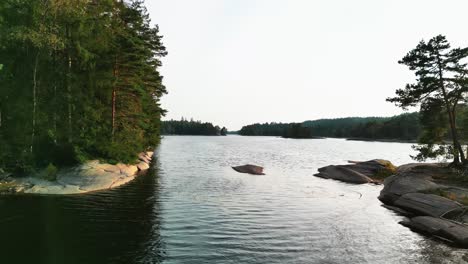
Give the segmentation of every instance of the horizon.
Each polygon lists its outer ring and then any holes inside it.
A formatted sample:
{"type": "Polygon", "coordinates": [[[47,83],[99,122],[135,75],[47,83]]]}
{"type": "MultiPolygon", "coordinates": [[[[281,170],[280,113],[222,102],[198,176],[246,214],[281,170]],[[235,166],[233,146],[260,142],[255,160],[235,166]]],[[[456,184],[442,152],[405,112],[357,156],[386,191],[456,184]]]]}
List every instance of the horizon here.
{"type": "Polygon", "coordinates": [[[348,116],[340,117],[326,118],[308,119],[301,121],[283,122],[273,121],[259,122],[255,122],[247,124],[243,124],[241,128],[234,130],[228,128],[230,127],[224,126],[226,125],[214,123],[208,120],[203,120],[195,119],[190,117],[186,117],[184,116],[178,119],[174,118],[161,120],[164,121],[180,121],[183,119],[187,121],[199,122],[204,123],[211,123],[216,126],[216,125],[220,127],[225,127],[227,128],[229,132],[238,132],[245,126],[256,124],[271,124],[273,123],[278,124],[301,123],[307,122],[311,122],[323,120],[336,120],[343,119],[360,118],[364,119],[369,118],[380,118],[384,119],[387,118],[391,118],[399,116],[403,114],[410,114],[418,112],[419,111],[402,111],[404,112],[399,114],[388,116],[348,116]]]}
{"type": "Polygon", "coordinates": [[[159,25],[164,44],[168,47],[169,55],[163,59],[162,74],[165,78],[163,83],[169,88],[169,94],[163,97],[162,106],[169,111],[165,119],[179,119],[183,116],[223,125],[232,130],[237,130],[246,124],[274,121],[281,122],[350,116],[391,116],[403,113],[401,109],[384,100],[388,97],[394,96],[395,90],[415,80],[414,76],[408,69],[397,62],[421,40],[440,34],[445,34],[454,47],[468,45],[468,36],[462,33],[468,20],[464,13],[468,3],[456,0],[443,5],[435,1],[405,1],[379,2],[364,0],[350,2],[342,0],[332,1],[222,1],[208,0],[195,2],[180,0],[170,2],[158,0],[146,3],[153,23],[159,25]],[[437,20],[426,17],[443,16],[437,20]],[[455,3],[459,8],[453,9],[455,3]]]}

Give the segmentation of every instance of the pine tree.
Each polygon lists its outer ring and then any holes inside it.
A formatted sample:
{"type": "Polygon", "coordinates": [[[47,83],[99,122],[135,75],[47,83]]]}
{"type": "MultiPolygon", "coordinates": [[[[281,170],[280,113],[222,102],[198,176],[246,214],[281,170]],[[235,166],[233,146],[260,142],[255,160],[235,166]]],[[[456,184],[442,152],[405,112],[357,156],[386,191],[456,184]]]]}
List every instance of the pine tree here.
{"type": "MultiPolygon", "coordinates": [[[[422,41],[398,63],[408,66],[410,70],[414,71],[417,78],[416,83],[406,85],[405,89],[400,89],[396,91],[397,96],[386,100],[394,103],[403,108],[420,104],[424,112],[430,112],[439,111],[435,114],[445,114],[448,119],[448,125],[450,129],[450,135],[452,142],[451,154],[453,155],[453,163],[456,165],[467,162],[465,154],[461,145],[457,129],[456,119],[456,110],[460,102],[463,102],[468,88],[466,76],[468,72],[466,63],[462,60],[468,56],[468,48],[463,48],[450,49],[450,45],[444,36],[439,35],[426,42],[422,41]]],[[[434,127],[426,126],[429,130],[434,127]]],[[[426,145],[429,138],[425,138],[426,145]]],[[[435,142],[430,142],[429,147],[435,142]]]]}
{"type": "Polygon", "coordinates": [[[159,140],[160,117],[165,113],[158,101],[167,92],[157,69],[161,66],[160,57],[167,55],[157,26],[151,26],[142,1],[90,0],[45,0],[37,1],[17,0],[0,2],[0,55],[2,67],[0,74],[0,160],[0,166],[10,170],[27,171],[52,163],[58,165],[68,165],[89,159],[100,159],[117,162],[134,162],[137,153],[149,147],[154,147],[159,140]]]}

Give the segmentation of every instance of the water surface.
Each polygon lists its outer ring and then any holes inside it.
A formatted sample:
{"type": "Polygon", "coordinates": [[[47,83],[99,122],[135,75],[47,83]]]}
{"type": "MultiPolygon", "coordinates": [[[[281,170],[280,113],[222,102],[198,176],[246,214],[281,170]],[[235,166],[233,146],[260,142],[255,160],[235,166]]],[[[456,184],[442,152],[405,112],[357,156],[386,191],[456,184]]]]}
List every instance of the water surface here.
{"type": "Polygon", "coordinates": [[[389,159],[396,164],[410,163],[411,144],[347,141],[338,139],[300,140],[269,137],[174,137],[164,138],[155,155],[157,161],[150,173],[119,189],[85,195],[65,196],[26,196],[0,197],[0,257],[3,263],[462,263],[467,251],[453,248],[417,234],[398,224],[404,218],[382,207],[377,197],[382,186],[368,185],[352,185],[312,176],[319,167],[331,164],[342,164],[349,160],[389,159]],[[253,176],[235,172],[229,167],[247,163],[265,166],[266,176],[253,176]]]}

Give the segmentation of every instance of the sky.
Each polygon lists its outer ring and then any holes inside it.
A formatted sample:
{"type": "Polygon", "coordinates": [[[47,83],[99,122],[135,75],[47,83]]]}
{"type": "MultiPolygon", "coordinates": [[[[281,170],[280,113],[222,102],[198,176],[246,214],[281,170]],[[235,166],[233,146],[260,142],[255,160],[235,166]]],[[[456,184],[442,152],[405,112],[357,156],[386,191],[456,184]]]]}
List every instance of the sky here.
{"type": "Polygon", "coordinates": [[[415,80],[413,73],[397,62],[419,42],[440,34],[446,35],[453,47],[468,46],[468,1],[464,0],[294,0],[145,0],[153,24],[158,24],[169,54],[163,60],[161,71],[169,94],[162,97],[162,106],[169,111],[164,120],[186,117],[225,126],[232,131],[240,129],[243,125],[268,122],[300,122],[308,120],[354,116],[390,116],[402,113],[401,109],[384,100],[393,96],[396,90],[415,80]]]}

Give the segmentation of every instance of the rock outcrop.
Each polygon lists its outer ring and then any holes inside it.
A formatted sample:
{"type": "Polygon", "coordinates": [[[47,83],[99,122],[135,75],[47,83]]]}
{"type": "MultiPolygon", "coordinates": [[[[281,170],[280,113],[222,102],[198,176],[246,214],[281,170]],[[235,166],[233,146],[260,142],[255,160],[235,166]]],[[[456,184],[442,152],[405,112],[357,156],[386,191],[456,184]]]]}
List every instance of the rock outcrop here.
{"type": "Polygon", "coordinates": [[[454,172],[445,164],[434,163],[430,164],[408,164],[399,167],[395,175],[385,179],[383,188],[378,198],[390,209],[396,208],[405,212],[411,212],[410,219],[400,222],[401,224],[410,228],[415,231],[437,237],[462,247],[468,248],[468,226],[464,224],[468,221],[468,217],[466,214],[466,207],[454,200],[465,198],[468,194],[468,190],[450,183],[449,179],[454,177],[454,172]]]}
{"type": "Polygon", "coordinates": [[[136,178],[139,174],[148,170],[153,156],[153,152],[145,152],[139,154],[139,161],[141,162],[136,165],[118,164],[114,165],[102,163],[96,160],[87,162],[77,166],[59,171],[57,176],[56,181],[49,181],[45,180],[40,177],[29,177],[12,179],[8,184],[15,187],[8,189],[8,193],[48,194],[76,194],[109,189],[118,187],[131,181],[136,178]]]}
{"type": "Polygon", "coordinates": [[[381,182],[381,179],[393,174],[396,170],[396,168],[391,162],[384,160],[378,159],[362,162],[349,161],[353,164],[341,165],[332,165],[324,167],[318,169],[319,173],[315,174],[315,176],[327,179],[332,179],[349,183],[359,184],[370,183],[377,183],[381,182]]]}
{"type": "Polygon", "coordinates": [[[406,226],[415,231],[426,234],[438,237],[448,241],[456,245],[461,247],[468,248],[468,229],[466,225],[457,223],[443,219],[438,218],[429,216],[419,216],[411,218],[412,219],[408,221],[404,221],[400,222],[402,225],[406,226]]]}
{"type": "Polygon", "coordinates": [[[451,200],[437,195],[432,194],[416,193],[407,193],[399,198],[394,202],[394,206],[398,207],[412,213],[416,215],[423,215],[435,217],[440,217],[445,213],[452,210],[460,208],[462,205],[457,202],[451,200]]]}
{"type": "Polygon", "coordinates": [[[392,205],[398,198],[407,193],[426,192],[430,192],[440,188],[439,184],[435,183],[433,177],[440,175],[444,169],[444,164],[407,164],[397,167],[396,174],[389,177],[384,180],[384,187],[378,198],[386,204],[392,205]]]}
{"type": "Polygon", "coordinates": [[[265,175],[263,172],[263,167],[255,165],[248,164],[246,165],[232,167],[234,170],[240,173],[246,173],[256,175],[265,175]]]}

